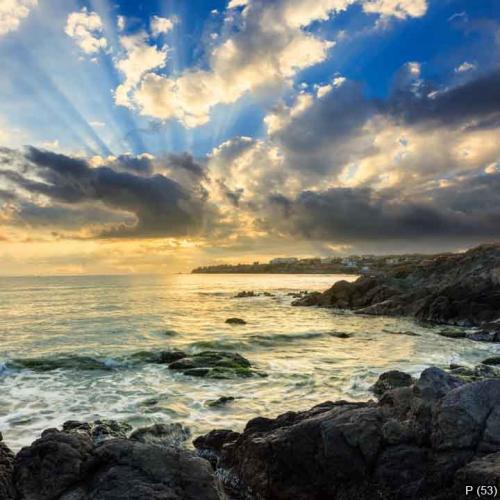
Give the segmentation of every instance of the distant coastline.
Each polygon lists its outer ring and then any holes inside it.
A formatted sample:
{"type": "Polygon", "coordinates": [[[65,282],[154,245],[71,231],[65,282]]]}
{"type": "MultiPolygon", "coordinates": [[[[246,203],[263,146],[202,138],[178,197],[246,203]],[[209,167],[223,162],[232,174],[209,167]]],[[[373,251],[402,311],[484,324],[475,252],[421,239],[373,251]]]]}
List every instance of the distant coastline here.
{"type": "Polygon", "coordinates": [[[310,258],[300,259],[291,257],[273,259],[267,263],[254,262],[253,264],[222,264],[199,267],[192,270],[192,274],[350,274],[354,275],[373,274],[380,274],[399,266],[411,265],[420,263],[435,257],[421,254],[408,254],[404,255],[387,255],[383,256],[365,255],[360,256],[354,255],[346,257],[316,258],[310,258]]]}

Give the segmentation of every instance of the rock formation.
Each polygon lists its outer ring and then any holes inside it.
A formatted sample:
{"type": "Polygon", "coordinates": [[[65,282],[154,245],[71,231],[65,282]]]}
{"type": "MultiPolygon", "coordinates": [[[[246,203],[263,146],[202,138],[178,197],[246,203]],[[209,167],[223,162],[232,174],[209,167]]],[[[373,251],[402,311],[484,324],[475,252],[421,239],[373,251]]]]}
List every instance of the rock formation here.
{"type": "Polygon", "coordinates": [[[293,305],[309,306],[314,305],[344,309],[351,309],[363,314],[412,316],[419,320],[435,323],[468,326],[481,326],[481,330],[472,335],[473,340],[500,341],[500,292],[500,244],[491,244],[477,247],[462,254],[445,254],[403,267],[398,267],[382,275],[360,277],[355,282],[339,281],[324,293],[313,293],[295,301],[293,305]]]}
{"type": "Polygon", "coordinates": [[[465,485],[498,485],[500,476],[500,379],[496,378],[469,383],[438,368],[428,368],[413,385],[406,386],[409,378],[388,376],[381,377],[386,381],[396,378],[400,387],[384,391],[378,402],[355,403],[342,401],[322,403],[305,412],[288,412],[274,419],[260,417],[250,420],[241,434],[227,430],[216,430],[196,439],[194,443],[201,456],[208,458],[214,465],[228,492],[235,498],[251,498],[281,500],[383,500],[454,500],[465,498],[465,485]]]}

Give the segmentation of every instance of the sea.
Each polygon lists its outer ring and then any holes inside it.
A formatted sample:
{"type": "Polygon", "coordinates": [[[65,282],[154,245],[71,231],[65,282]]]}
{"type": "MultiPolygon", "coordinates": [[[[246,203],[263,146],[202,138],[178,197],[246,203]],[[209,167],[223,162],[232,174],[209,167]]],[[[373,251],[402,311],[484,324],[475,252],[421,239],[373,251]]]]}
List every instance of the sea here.
{"type": "Polygon", "coordinates": [[[139,427],[161,422],[178,422],[189,428],[193,437],[217,428],[242,430],[248,420],[256,416],[274,417],[284,412],[304,410],[322,402],[340,399],[356,401],[373,398],[370,388],[382,372],[396,368],[417,375],[428,366],[446,367],[451,363],[473,365],[500,351],[496,345],[438,336],[439,327],[428,327],[408,319],[367,316],[314,307],[292,307],[293,294],[302,291],[323,291],[339,280],[354,280],[355,276],[323,275],[178,274],[150,276],[76,276],[0,278],[0,430],[6,443],[15,450],[32,443],[44,429],[57,427],[67,420],[115,419],[139,427]],[[267,376],[234,379],[209,379],[187,376],[169,369],[166,365],[130,362],[131,356],[142,351],[157,352],[179,348],[191,354],[211,350],[237,352],[249,360],[257,371],[267,376]],[[211,406],[211,402],[223,396],[235,398],[222,406],[211,406]],[[247,325],[229,325],[224,321],[231,317],[243,318],[247,325]],[[255,291],[256,297],[234,298],[239,291],[255,291]]]}

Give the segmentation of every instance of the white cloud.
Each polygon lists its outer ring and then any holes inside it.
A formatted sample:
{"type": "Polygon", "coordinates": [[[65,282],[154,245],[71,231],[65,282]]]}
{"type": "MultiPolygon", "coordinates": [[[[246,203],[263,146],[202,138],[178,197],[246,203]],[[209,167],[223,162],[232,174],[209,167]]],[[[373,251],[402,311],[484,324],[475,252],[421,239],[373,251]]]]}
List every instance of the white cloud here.
{"type": "Polygon", "coordinates": [[[378,14],[384,17],[393,17],[403,19],[410,17],[422,17],[427,11],[427,0],[365,0],[363,4],[363,10],[368,13],[378,14]]]}
{"type": "Polygon", "coordinates": [[[177,119],[189,128],[208,123],[212,108],[217,105],[234,103],[248,92],[264,92],[289,86],[300,71],[325,60],[329,49],[333,46],[332,42],[321,39],[301,29],[315,20],[325,19],[332,11],[345,9],[352,0],[328,0],[320,2],[309,0],[286,0],[270,3],[260,0],[248,3],[239,21],[241,25],[238,31],[223,39],[213,50],[209,58],[209,69],[189,70],[175,78],[149,73],[144,76],[138,89],[133,94],[133,100],[143,114],[162,119],[177,119]]]}
{"type": "Polygon", "coordinates": [[[457,73],[462,73],[470,71],[476,69],[476,65],[473,63],[471,63],[466,61],[453,70],[457,73]]]}
{"type": "Polygon", "coordinates": [[[152,16],[150,25],[152,36],[156,36],[167,33],[173,29],[175,23],[175,19],[163,18],[164,17],[152,16]]]}
{"type": "MultiPolygon", "coordinates": [[[[230,0],[225,21],[225,28],[215,40],[220,40],[209,54],[207,67],[202,69],[188,69],[179,75],[167,76],[149,70],[142,73],[136,86],[129,86],[126,90],[127,99],[123,99],[124,87],[117,89],[116,94],[120,103],[139,110],[141,114],[165,120],[176,119],[187,127],[195,127],[208,123],[213,107],[222,104],[233,104],[246,94],[251,93],[255,96],[277,94],[290,87],[300,72],[325,60],[334,42],[323,39],[306,29],[314,22],[327,20],[330,16],[345,10],[354,3],[362,3],[366,11],[378,14],[383,18],[392,17],[401,18],[422,16],[428,7],[425,0],[322,0],[230,0]],[[231,10],[241,6],[246,7],[241,11],[231,10]]],[[[171,28],[169,19],[161,18],[152,18],[151,27],[153,33],[171,28]]],[[[320,93],[328,92],[328,88],[323,88],[320,93]]]]}
{"type": "Polygon", "coordinates": [[[141,32],[135,35],[129,36],[121,36],[120,42],[125,51],[125,57],[116,61],[116,67],[125,75],[125,82],[118,86],[115,92],[115,100],[118,105],[129,106],[130,104],[129,94],[139,82],[145,73],[154,69],[163,67],[167,59],[167,51],[166,47],[160,49],[153,45],[149,45],[146,33],[141,32]]]}
{"type": "Polygon", "coordinates": [[[120,32],[124,30],[126,26],[126,20],[125,16],[119,15],[117,17],[117,27],[120,32]]]}
{"type": "Polygon", "coordinates": [[[249,2],[249,0],[230,0],[229,4],[228,5],[228,9],[237,8],[237,7],[246,6],[249,2]]]}
{"type": "Polygon", "coordinates": [[[28,16],[32,8],[37,6],[37,0],[0,0],[0,36],[4,35],[12,31],[18,30],[21,20],[28,16]]]}
{"type": "Polygon", "coordinates": [[[103,128],[107,125],[104,122],[100,121],[90,121],[89,123],[92,127],[97,128],[103,128]]]}
{"type": "Polygon", "coordinates": [[[81,11],[71,13],[68,17],[65,29],[66,34],[73,38],[82,51],[88,54],[94,54],[107,47],[107,41],[103,34],[103,24],[99,15],[95,12],[90,12],[84,7],[81,11]]]}

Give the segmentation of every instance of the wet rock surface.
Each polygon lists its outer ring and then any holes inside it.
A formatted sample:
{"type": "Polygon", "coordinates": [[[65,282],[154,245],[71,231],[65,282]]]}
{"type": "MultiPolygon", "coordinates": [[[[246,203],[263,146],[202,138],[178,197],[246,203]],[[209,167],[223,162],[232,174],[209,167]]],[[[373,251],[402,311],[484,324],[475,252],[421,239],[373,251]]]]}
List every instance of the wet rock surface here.
{"type": "Polygon", "coordinates": [[[2,440],[2,436],[0,433],[0,499],[7,500],[14,500],[15,496],[15,491],[13,481],[14,457],[13,453],[2,440]]]}
{"type": "MultiPolygon", "coordinates": [[[[16,499],[27,500],[47,500],[58,499],[85,500],[89,499],[102,500],[136,499],[167,500],[218,500],[224,498],[209,462],[189,451],[172,445],[160,446],[147,441],[144,436],[165,434],[165,429],[145,429],[132,435],[130,439],[112,438],[97,444],[89,433],[72,425],[65,427],[71,431],[53,429],[45,431],[31,446],[22,449],[15,458],[13,472],[16,499]]],[[[2,499],[10,497],[1,495],[2,499]]]]}
{"type": "MultiPolygon", "coordinates": [[[[462,254],[445,254],[432,257],[416,264],[396,268],[382,275],[361,277],[354,282],[341,281],[336,283],[326,292],[310,294],[291,303],[298,306],[320,306],[354,310],[359,313],[376,315],[411,316],[419,320],[427,322],[465,326],[480,326],[479,331],[468,333],[467,337],[473,340],[490,341],[500,341],[500,285],[500,245],[492,244],[477,247],[462,254]]],[[[464,335],[450,331],[441,331],[441,335],[452,337],[460,337],[464,335]]]]}
{"type": "MultiPolygon", "coordinates": [[[[34,371],[69,370],[92,370],[96,369],[109,370],[124,369],[142,363],[163,364],[172,370],[179,371],[186,375],[209,378],[227,378],[250,377],[255,375],[264,376],[263,374],[253,370],[251,363],[245,358],[237,353],[221,351],[207,351],[191,354],[178,350],[167,350],[163,351],[142,351],[134,353],[114,362],[108,360],[75,355],[62,357],[57,356],[37,358],[30,358],[18,359],[7,362],[8,368],[17,369],[28,369],[34,371]]],[[[242,320],[236,318],[239,325],[242,320]]]]}
{"type": "MultiPolygon", "coordinates": [[[[436,368],[428,368],[416,382],[398,374],[397,379],[405,383],[393,389],[389,383],[379,402],[353,403],[343,401],[324,403],[303,412],[288,412],[274,419],[260,417],[250,420],[241,434],[228,430],[215,430],[193,441],[200,454],[210,459],[232,498],[332,500],[414,499],[453,500],[465,498],[465,484],[497,485],[500,474],[500,378],[491,378],[469,383],[455,375],[436,368]]],[[[394,375],[380,377],[385,382],[378,385],[381,389],[394,375]]]]}

